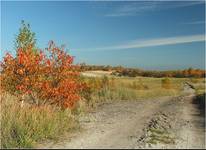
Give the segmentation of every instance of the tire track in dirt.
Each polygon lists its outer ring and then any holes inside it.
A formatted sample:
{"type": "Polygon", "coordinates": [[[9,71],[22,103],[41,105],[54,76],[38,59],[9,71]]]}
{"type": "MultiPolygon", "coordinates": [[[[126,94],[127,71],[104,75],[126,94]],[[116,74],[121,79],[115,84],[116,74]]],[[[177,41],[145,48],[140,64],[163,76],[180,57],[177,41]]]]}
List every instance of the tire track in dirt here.
{"type": "Polygon", "coordinates": [[[65,140],[64,142],[53,144],[47,144],[46,148],[135,148],[136,143],[138,138],[143,134],[143,129],[154,114],[160,110],[161,106],[171,100],[171,97],[164,97],[150,100],[127,101],[123,101],[102,105],[96,112],[88,114],[87,116],[83,117],[81,122],[81,126],[84,127],[84,131],[74,134],[70,140],[65,140]]]}

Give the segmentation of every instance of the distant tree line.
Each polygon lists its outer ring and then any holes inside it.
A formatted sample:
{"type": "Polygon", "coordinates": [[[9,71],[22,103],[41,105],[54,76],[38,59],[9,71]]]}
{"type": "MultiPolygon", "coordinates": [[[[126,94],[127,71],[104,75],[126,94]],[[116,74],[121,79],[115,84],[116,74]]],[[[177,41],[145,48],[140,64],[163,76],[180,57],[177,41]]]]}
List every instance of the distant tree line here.
{"type": "Polygon", "coordinates": [[[101,70],[106,71],[113,71],[112,75],[123,76],[134,77],[138,76],[149,77],[155,77],[159,78],[164,77],[174,77],[178,78],[191,77],[197,77],[197,78],[201,77],[205,77],[205,70],[190,68],[182,70],[174,70],[162,71],[158,71],[144,70],[136,68],[127,68],[120,66],[114,66],[114,67],[109,65],[103,66],[105,65],[98,65],[100,66],[94,65],[88,65],[84,63],[83,62],[80,66],[81,71],[101,70]]]}

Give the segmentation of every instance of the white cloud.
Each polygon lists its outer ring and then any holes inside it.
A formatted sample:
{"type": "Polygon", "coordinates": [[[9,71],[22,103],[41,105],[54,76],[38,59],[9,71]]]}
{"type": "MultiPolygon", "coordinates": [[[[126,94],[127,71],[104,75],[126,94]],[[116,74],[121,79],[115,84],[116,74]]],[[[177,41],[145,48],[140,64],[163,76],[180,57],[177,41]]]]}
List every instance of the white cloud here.
{"type": "Polygon", "coordinates": [[[111,12],[105,15],[107,17],[113,17],[128,16],[132,16],[138,13],[144,12],[146,11],[150,11],[154,9],[156,4],[154,3],[156,2],[130,2],[132,3],[127,3],[123,5],[123,4],[119,6],[111,12]]]}
{"type": "Polygon", "coordinates": [[[184,1],[180,2],[164,1],[143,1],[145,2],[139,1],[140,2],[136,2],[124,3],[126,4],[119,5],[109,13],[104,15],[107,17],[115,17],[128,16],[132,16],[145,12],[149,12],[157,10],[162,10],[178,8],[182,7],[186,7],[195,5],[199,4],[203,4],[206,2],[202,1],[184,1]]]}
{"type": "Polygon", "coordinates": [[[115,45],[103,47],[93,48],[80,49],[83,50],[93,50],[97,51],[99,50],[103,51],[108,50],[114,50],[131,49],[139,48],[150,47],[159,46],[170,45],[174,45],[178,44],[189,43],[205,41],[205,36],[203,35],[191,35],[187,36],[180,36],[174,37],[156,38],[153,39],[135,40],[127,42],[124,42],[124,44],[115,45]]]}

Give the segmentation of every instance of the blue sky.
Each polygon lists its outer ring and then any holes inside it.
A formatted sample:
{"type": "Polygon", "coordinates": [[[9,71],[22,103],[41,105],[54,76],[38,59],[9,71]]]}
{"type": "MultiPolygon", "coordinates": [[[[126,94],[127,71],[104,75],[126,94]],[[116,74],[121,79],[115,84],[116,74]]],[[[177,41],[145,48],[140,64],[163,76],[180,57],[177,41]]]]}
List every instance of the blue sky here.
{"type": "Polygon", "coordinates": [[[15,2],[3,1],[1,4],[1,59],[7,51],[15,55],[14,44],[15,34],[18,34],[21,20],[24,20],[30,24],[32,29],[36,34],[38,48],[45,48],[50,40],[54,40],[58,45],[65,44],[70,54],[76,57],[75,63],[84,62],[88,64],[105,65],[111,65],[115,66],[120,65],[128,67],[135,67],[145,69],[156,69],[160,70],[177,69],[182,69],[190,67],[203,69],[205,62],[205,1],[184,1],[180,2],[176,1],[133,1],[129,2],[125,1],[104,1],[74,2],[65,1],[61,2],[54,1],[34,2],[15,2]]]}

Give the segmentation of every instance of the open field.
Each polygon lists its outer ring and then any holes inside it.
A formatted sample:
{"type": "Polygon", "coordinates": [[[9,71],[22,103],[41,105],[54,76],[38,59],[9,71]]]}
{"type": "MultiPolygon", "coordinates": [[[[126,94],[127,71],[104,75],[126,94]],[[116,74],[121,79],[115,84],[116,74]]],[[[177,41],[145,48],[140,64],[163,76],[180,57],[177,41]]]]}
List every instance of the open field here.
{"type": "Polygon", "coordinates": [[[190,81],[188,78],[169,78],[169,83],[166,83],[167,88],[162,85],[165,83],[162,83],[165,78],[140,77],[120,77],[110,76],[112,75],[106,76],[102,75],[100,78],[100,76],[96,77],[84,77],[84,80],[86,80],[88,84],[92,86],[92,92],[91,97],[89,101],[92,105],[103,102],[114,100],[131,100],[146,99],[164,96],[176,96],[180,94],[182,89],[183,89],[184,83],[190,81]]]}

